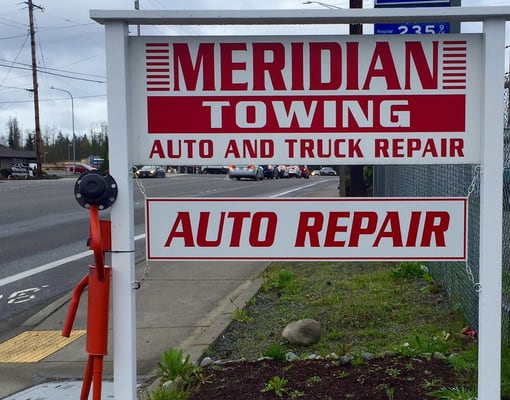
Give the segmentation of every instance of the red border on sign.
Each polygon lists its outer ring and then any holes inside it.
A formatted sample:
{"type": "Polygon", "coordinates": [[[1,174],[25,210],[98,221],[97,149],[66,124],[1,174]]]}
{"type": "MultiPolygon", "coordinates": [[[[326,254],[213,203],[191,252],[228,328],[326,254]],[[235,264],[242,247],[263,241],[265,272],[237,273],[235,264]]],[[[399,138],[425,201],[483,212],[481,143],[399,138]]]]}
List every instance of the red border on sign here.
{"type": "Polygon", "coordinates": [[[149,202],[173,202],[186,203],[193,202],[197,203],[214,202],[253,202],[254,198],[146,198],[146,239],[147,259],[157,261],[204,261],[208,260],[213,261],[297,261],[301,260],[306,261],[345,261],[349,260],[354,261],[464,261],[467,257],[467,219],[468,213],[467,202],[467,198],[393,198],[317,198],[275,198],[274,199],[264,198],[256,199],[257,202],[280,202],[284,203],[299,202],[309,200],[315,203],[322,202],[346,202],[350,203],[359,202],[392,202],[396,201],[403,202],[463,202],[463,250],[461,256],[453,257],[356,257],[349,256],[321,257],[266,257],[262,256],[258,257],[230,257],[226,256],[218,257],[161,257],[151,256],[150,251],[150,227],[149,202]]]}

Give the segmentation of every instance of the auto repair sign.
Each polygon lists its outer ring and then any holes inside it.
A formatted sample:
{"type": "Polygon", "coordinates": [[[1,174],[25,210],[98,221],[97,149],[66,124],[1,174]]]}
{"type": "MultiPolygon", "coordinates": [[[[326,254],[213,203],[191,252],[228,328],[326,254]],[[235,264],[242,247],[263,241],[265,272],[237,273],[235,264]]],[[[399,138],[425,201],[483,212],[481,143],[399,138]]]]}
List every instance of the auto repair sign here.
{"type": "Polygon", "coordinates": [[[360,198],[317,198],[311,199],[288,198],[272,199],[256,198],[146,198],[146,209],[147,259],[153,260],[398,260],[466,260],[467,198],[380,198],[376,199],[360,198]]]}
{"type": "Polygon", "coordinates": [[[249,162],[258,163],[277,162],[287,164],[403,164],[480,163],[481,34],[463,35],[425,35],[418,37],[385,36],[181,37],[130,37],[132,116],[134,143],[134,164],[191,164],[224,165],[249,162]]]}

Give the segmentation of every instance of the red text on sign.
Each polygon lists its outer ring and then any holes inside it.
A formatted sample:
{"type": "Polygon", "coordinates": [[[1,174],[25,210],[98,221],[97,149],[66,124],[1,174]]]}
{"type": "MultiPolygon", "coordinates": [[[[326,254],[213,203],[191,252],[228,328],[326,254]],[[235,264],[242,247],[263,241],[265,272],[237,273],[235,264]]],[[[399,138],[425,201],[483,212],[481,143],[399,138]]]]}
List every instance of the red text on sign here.
{"type": "Polygon", "coordinates": [[[310,211],[312,212],[301,212],[298,224],[295,247],[309,246],[314,247],[358,247],[361,238],[370,238],[371,247],[378,247],[382,240],[389,240],[392,247],[430,247],[434,237],[436,247],[446,247],[445,234],[449,227],[450,218],[447,211],[411,211],[407,232],[402,230],[401,216],[398,211],[388,211],[381,222],[379,213],[369,211],[339,212],[331,212],[326,215],[321,212],[310,211]],[[420,229],[420,223],[423,218],[423,227],[420,229]]]}
{"type": "Polygon", "coordinates": [[[398,68],[390,41],[379,40],[372,49],[362,49],[370,52],[370,62],[361,70],[359,42],[340,43],[330,42],[290,43],[289,48],[283,43],[200,43],[192,48],[188,43],[173,43],[170,48],[169,60],[173,67],[173,91],[241,91],[334,90],[370,90],[374,81],[384,81],[387,90],[418,89],[412,87],[412,75],[417,74],[420,89],[438,89],[439,53],[439,42],[435,40],[427,50],[420,41],[408,41],[404,43],[404,68],[398,68]],[[322,72],[326,69],[332,71],[327,78],[322,72]]]}
{"type": "Polygon", "coordinates": [[[179,212],[165,243],[164,247],[170,247],[173,240],[182,239],[185,247],[219,247],[222,241],[225,237],[229,238],[229,247],[239,247],[245,219],[250,221],[249,233],[249,244],[253,247],[269,247],[273,245],[275,238],[277,219],[277,214],[273,212],[255,212],[252,216],[250,212],[220,212],[218,230],[213,239],[209,238],[208,226],[209,227],[210,212],[200,212],[198,224],[198,228],[195,234],[193,230],[191,217],[189,212],[179,212]],[[229,233],[224,232],[225,219],[231,220],[231,229],[229,233]]]}
{"type": "MultiPolygon", "coordinates": [[[[388,211],[383,215],[370,211],[331,211],[326,213],[318,211],[301,211],[297,223],[294,247],[359,247],[362,240],[370,242],[367,246],[377,248],[385,241],[392,247],[423,248],[446,246],[446,234],[450,225],[450,214],[446,211],[413,211],[408,215],[402,215],[397,211],[388,211]]],[[[224,211],[214,214],[205,210],[199,213],[198,221],[194,221],[190,212],[180,211],[177,215],[167,236],[164,247],[171,247],[173,242],[178,241],[185,247],[218,247],[227,246],[233,248],[243,246],[242,236],[247,234],[247,241],[250,247],[270,247],[274,245],[278,229],[278,215],[274,212],[224,211]]]]}

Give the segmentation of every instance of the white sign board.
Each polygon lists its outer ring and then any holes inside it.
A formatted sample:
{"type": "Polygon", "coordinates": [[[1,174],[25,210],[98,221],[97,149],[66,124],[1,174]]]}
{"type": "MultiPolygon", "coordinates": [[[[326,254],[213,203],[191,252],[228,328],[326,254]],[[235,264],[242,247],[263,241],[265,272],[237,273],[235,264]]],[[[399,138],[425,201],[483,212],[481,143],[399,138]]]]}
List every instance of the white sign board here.
{"type": "Polygon", "coordinates": [[[237,198],[146,198],[146,208],[147,256],[149,260],[466,260],[467,199],[463,198],[315,198],[311,199],[295,198],[268,199],[237,198]]]}
{"type": "Polygon", "coordinates": [[[131,52],[132,117],[135,164],[221,165],[276,162],[286,164],[401,164],[480,163],[481,59],[481,34],[468,35],[424,36],[419,39],[399,36],[377,37],[372,36],[228,37],[130,37],[131,52]]]}

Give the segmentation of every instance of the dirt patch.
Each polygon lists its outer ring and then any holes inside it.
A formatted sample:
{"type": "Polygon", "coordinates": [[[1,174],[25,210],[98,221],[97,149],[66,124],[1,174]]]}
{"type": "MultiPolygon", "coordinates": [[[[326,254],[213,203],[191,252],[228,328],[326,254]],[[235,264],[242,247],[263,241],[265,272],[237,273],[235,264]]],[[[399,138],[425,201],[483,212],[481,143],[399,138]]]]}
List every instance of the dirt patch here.
{"type": "Polygon", "coordinates": [[[432,399],[429,393],[442,387],[455,386],[456,374],[445,361],[433,359],[396,357],[385,357],[365,362],[361,365],[339,365],[339,361],[325,360],[287,361],[266,360],[253,362],[246,361],[234,362],[209,367],[204,370],[205,383],[200,387],[200,391],[191,395],[188,400],[210,400],[215,399],[228,400],[285,399],[336,399],[379,400],[404,399],[409,400],[432,399]],[[271,381],[275,376],[286,380],[285,384],[268,389],[271,381]]]}

